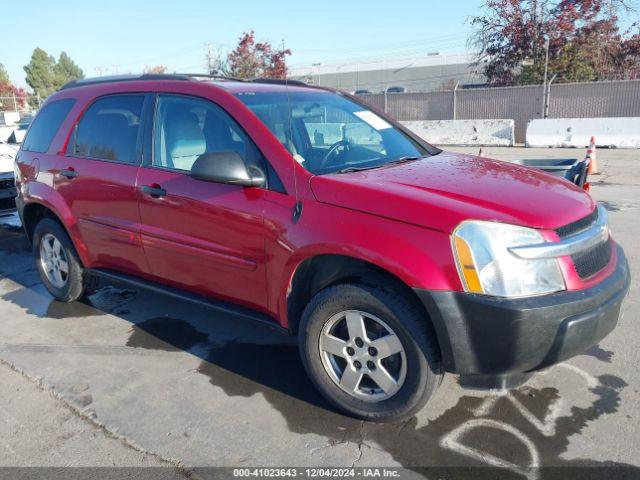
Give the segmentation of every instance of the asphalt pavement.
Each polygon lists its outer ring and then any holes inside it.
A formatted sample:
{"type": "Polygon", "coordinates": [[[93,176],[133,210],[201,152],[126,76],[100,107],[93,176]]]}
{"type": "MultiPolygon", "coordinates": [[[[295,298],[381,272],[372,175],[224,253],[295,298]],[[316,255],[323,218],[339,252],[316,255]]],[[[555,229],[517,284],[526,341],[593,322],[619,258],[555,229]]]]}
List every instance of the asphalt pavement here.
{"type": "MultiPolygon", "coordinates": [[[[425,409],[404,423],[380,425],[358,421],[337,413],[318,396],[303,371],[294,341],[267,327],[139,290],[107,285],[83,303],[65,304],[54,301],[41,284],[27,244],[16,217],[0,217],[0,386],[0,467],[102,467],[89,475],[100,479],[112,464],[155,472],[153,478],[207,477],[210,467],[308,466],[355,467],[402,467],[402,476],[432,476],[429,472],[465,472],[474,477],[493,470],[454,470],[469,467],[493,467],[515,478],[535,478],[575,472],[578,479],[591,475],[640,477],[640,355],[637,343],[640,336],[640,290],[637,274],[640,263],[640,150],[598,150],[598,162],[602,174],[591,178],[593,196],[608,208],[613,236],[623,245],[632,269],[632,285],[617,329],[590,351],[535,376],[524,386],[512,392],[463,391],[454,375],[447,375],[442,386],[425,409]]],[[[498,158],[563,158],[583,155],[582,150],[483,148],[483,155],[498,158]]],[[[479,149],[457,148],[461,151],[477,153],[479,149]]]]}

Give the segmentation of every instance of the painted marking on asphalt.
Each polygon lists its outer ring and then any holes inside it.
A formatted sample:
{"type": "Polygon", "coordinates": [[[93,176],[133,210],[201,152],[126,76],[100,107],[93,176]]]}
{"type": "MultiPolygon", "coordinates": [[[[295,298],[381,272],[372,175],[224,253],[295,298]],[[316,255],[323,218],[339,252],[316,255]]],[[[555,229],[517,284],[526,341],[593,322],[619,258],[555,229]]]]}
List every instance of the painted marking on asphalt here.
{"type": "Polygon", "coordinates": [[[538,450],[532,441],[518,429],[504,422],[488,419],[474,419],[464,423],[452,431],[441,440],[441,445],[444,447],[466,456],[496,467],[507,469],[524,476],[531,480],[536,480],[538,477],[538,469],[540,463],[538,450]],[[531,458],[529,466],[520,466],[509,461],[503,458],[498,457],[478,449],[462,444],[459,439],[475,428],[491,428],[504,431],[512,435],[520,441],[527,449],[531,458]]]}

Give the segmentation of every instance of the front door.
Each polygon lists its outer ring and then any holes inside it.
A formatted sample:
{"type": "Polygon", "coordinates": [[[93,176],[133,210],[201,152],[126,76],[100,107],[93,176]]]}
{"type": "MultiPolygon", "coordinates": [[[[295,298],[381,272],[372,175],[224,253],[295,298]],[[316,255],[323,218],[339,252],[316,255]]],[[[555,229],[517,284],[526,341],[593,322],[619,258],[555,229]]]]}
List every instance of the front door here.
{"type": "Polygon", "coordinates": [[[157,95],[153,133],[153,159],[140,170],[137,181],[140,191],[141,236],[149,267],[148,275],[155,279],[202,294],[215,296],[224,300],[237,301],[248,306],[264,310],[266,306],[263,217],[263,190],[196,180],[190,176],[190,168],[201,154],[232,150],[240,154],[248,162],[260,161],[257,149],[229,115],[216,105],[204,99],[179,95],[157,95]]]}
{"type": "Polygon", "coordinates": [[[145,100],[145,94],[121,94],[102,97],[92,103],[76,125],[65,157],[58,162],[59,171],[56,177],[56,187],[70,207],[90,260],[90,267],[113,269],[132,274],[140,274],[146,270],[146,262],[138,232],[140,218],[138,210],[138,194],[135,183],[141,159],[141,150],[143,107],[145,100]]]}

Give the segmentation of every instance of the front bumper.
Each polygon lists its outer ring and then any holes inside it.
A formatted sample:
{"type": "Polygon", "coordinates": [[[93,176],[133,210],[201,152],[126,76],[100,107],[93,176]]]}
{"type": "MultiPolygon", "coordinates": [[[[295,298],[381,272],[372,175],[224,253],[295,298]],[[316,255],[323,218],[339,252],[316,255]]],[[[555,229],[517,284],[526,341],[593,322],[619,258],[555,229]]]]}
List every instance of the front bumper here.
{"type": "Polygon", "coordinates": [[[509,299],[452,291],[431,291],[415,289],[434,323],[446,370],[463,376],[463,385],[487,387],[512,387],[526,379],[526,374],[560,362],[581,353],[601,340],[612,331],[618,321],[622,302],[629,288],[630,276],[628,265],[622,249],[617,246],[617,267],[609,277],[593,287],[579,291],[568,291],[528,298],[509,299]]]}

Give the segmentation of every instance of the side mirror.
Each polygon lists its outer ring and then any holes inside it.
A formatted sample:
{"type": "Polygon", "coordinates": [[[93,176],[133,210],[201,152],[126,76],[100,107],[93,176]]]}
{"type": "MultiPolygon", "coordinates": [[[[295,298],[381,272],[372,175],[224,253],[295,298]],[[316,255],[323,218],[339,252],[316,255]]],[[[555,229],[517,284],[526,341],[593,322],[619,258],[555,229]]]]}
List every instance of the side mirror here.
{"type": "Polygon", "coordinates": [[[223,152],[207,153],[199,156],[194,163],[191,169],[191,176],[199,180],[250,187],[259,187],[264,185],[266,180],[263,172],[258,167],[247,167],[243,159],[238,153],[231,151],[221,151],[223,152]]]}

